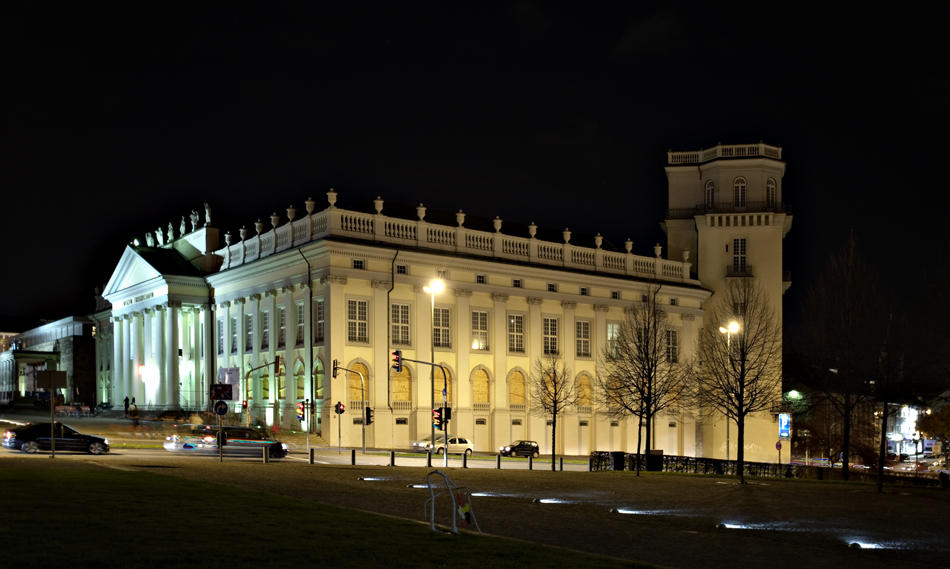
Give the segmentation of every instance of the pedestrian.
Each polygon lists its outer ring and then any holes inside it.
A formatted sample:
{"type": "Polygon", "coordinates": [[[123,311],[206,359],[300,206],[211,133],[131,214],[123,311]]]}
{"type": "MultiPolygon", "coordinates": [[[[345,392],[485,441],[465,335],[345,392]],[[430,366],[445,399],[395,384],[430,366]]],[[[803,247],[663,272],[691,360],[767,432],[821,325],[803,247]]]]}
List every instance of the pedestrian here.
{"type": "Polygon", "coordinates": [[[130,401],[128,396],[126,396],[124,400],[124,411],[127,416],[129,413],[130,401]]]}
{"type": "Polygon", "coordinates": [[[134,406],[136,405],[136,401],[134,395],[131,399],[131,405],[134,406]]]}
{"type": "Polygon", "coordinates": [[[130,418],[134,421],[134,427],[139,428],[139,411],[137,407],[134,403],[134,397],[133,402],[131,406],[130,414],[130,418]]]}

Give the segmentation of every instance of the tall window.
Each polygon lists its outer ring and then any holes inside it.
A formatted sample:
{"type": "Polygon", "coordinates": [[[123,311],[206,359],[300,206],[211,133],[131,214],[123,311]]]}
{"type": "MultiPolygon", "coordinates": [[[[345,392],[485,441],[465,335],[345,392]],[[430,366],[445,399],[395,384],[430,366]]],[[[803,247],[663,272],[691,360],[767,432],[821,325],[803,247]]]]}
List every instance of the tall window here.
{"type": "Polygon", "coordinates": [[[269,350],[269,335],[270,331],[269,320],[269,312],[265,310],[260,312],[261,332],[261,350],[269,350]]]}
{"type": "Polygon", "coordinates": [[[706,208],[714,208],[714,193],[715,185],[712,180],[707,180],[705,187],[705,199],[704,201],[706,208]]]}
{"type": "Polygon", "coordinates": [[[433,343],[435,348],[451,348],[450,317],[449,308],[434,308],[433,333],[433,343]]]}
{"type": "Polygon", "coordinates": [[[410,345],[410,308],[408,304],[391,304],[392,331],[392,345],[410,345]]]}
{"type": "Polygon", "coordinates": [[[235,316],[230,319],[231,333],[231,342],[230,351],[232,354],[236,354],[238,349],[238,318],[235,316]]]}
{"type": "Polygon", "coordinates": [[[667,363],[677,363],[679,351],[678,346],[678,334],[676,330],[666,330],[666,359],[667,363]]]}
{"type": "Polygon", "coordinates": [[[245,314],[244,318],[245,322],[245,351],[252,351],[254,343],[253,340],[253,314],[245,314]]]}
{"type": "Polygon", "coordinates": [[[591,406],[591,381],[590,376],[583,374],[577,378],[577,405],[589,407],[591,406]]]}
{"type": "Polygon", "coordinates": [[[524,315],[509,315],[508,330],[508,350],[511,352],[524,353],[524,315]]]}
{"type": "Polygon", "coordinates": [[[479,368],[474,371],[472,384],[473,394],[473,403],[489,403],[489,378],[487,372],[483,369],[479,368]]]}
{"type": "Polygon", "coordinates": [[[486,311],[472,311],[472,349],[477,350],[488,350],[488,322],[487,318],[488,314],[486,311]]]}
{"type": "Polygon", "coordinates": [[[746,180],[741,177],[735,179],[734,186],[734,205],[737,207],[746,207],[746,180]]]}
{"type": "Polygon", "coordinates": [[[278,307],[277,311],[278,321],[278,336],[277,347],[281,348],[285,347],[286,341],[286,311],[284,307],[278,307]]]}
{"type": "Polygon", "coordinates": [[[306,395],[305,392],[305,376],[303,367],[302,365],[297,367],[295,375],[296,391],[296,398],[300,400],[304,399],[306,395]]]}
{"type": "Polygon", "coordinates": [[[543,353],[547,355],[555,354],[559,354],[558,345],[558,322],[556,318],[543,318],[542,325],[543,332],[542,336],[543,344],[543,353]]]}
{"type": "Polygon", "coordinates": [[[362,373],[363,378],[362,382],[359,373],[347,372],[347,376],[349,389],[349,397],[350,401],[361,401],[364,397],[368,399],[369,393],[368,374],[368,370],[365,364],[357,362],[350,366],[353,370],[362,373]]]}
{"type": "Polygon", "coordinates": [[[769,208],[774,208],[776,201],[776,181],[772,178],[767,179],[766,196],[766,206],[769,208]]]}
{"type": "Polygon", "coordinates": [[[325,307],[323,299],[318,299],[315,306],[316,316],[316,322],[314,333],[316,342],[320,342],[324,341],[325,327],[325,307]]]}
{"type": "Polygon", "coordinates": [[[509,405],[525,405],[525,380],[523,375],[520,371],[516,371],[511,374],[509,385],[509,405]]]}
{"type": "Polygon", "coordinates": [[[295,345],[299,346],[303,344],[305,336],[304,304],[299,302],[296,306],[296,334],[295,345]]]}
{"type": "Polygon", "coordinates": [[[220,356],[224,354],[224,320],[220,318],[217,322],[217,352],[220,356]]]}
{"type": "Polygon", "coordinates": [[[403,365],[403,369],[397,373],[393,370],[392,381],[392,391],[393,401],[401,401],[406,402],[411,401],[411,375],[408,367],[403,365]]]}
{"type": "Polygon", "coordinates": [[[619,356],[620,323],[608,323],[607,328],[607,344],[610,355],[613,357],[619,356]]]}
{"type": "Polygon", "coordinates": [[[352,342],[368,342],[367,301],[363,300],[348,300],[347,320],[348,340],[352,342]]]}
{"type": "Polygon", "coordinates": [[[590,321],[578,321],[575,323],[576,327],[576,357],[588,358],[591,357],[590,321]]]}
{"type": "Polygon", "coordinates": [[[733,241],[733,268],[735,272],[740,273],[745,271],[746,267],[746,238],[735,238],[733,241]]]}

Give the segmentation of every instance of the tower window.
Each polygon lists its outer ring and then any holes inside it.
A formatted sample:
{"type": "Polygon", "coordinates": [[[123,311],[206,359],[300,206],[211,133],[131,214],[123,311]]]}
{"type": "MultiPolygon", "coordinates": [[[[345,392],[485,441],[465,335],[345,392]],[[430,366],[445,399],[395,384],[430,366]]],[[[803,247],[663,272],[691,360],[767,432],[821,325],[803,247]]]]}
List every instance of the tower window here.
{"type": "Polygon", "coordinates": [[[743,273],[746,269],[746,238],[735,238],[733,241],[733,268],[736,273],[743,273]]]}
{"type": "Polygon", "coordinates": [[[746,180],[741,177],[735,179],[734,186],[734,203],[735,207],[746,207],[746,180]]]}
{"type": "Polygon", "coordinates": [[[766,194],[766,204],[767,208],[774,208],[776,203],[776,181],[772,178],[767,179],[766,194]]]}
{"type": "Polygon", "coordinates": [[[714,189],[715,184],[712,180],[708,180],[705,186],[705,198],[704,202],[706,207],[710,209],[714,207],[714,189]]]}

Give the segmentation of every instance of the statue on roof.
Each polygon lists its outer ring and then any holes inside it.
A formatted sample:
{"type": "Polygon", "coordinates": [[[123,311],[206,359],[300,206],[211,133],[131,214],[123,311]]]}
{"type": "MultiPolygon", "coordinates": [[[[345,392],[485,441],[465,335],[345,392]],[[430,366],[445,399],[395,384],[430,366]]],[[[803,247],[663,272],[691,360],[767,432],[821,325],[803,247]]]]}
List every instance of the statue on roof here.
{"type": "Polygon", "coordinates": [[[196,210],[192,210],[190,215],[191,229],[192,232],[196,231],[199,219],[199,215],[196,210]]]}
{"type": "Polygon", "coordinates": [[[173,226],[171,222],[169,222],[168,227],[167,239],[170,244],[174,239],[174,233],[173,226]]]}
{"type": "Polygon", "coordinates": [[[186,217],[182,216],[180,225],[179,236],[182,237],[185,235],[186,231],[186,223],[185,218],[186,217]]]}
{"type": "Polygon", "coordinates": [[[156,237],[158,245],[160,246],[164,244],[164,238],[163,231],[161,227],[159,227],[156,231],[156,237]]]}
{"type": "Polygon", "coordinates": [[[211,209],[209,204],[208,203],[204,203],[205,213],[205,224],[207,227],[211,227],[211,209]]]}
{"type": "Polygon", "coordinates": [[[145,234],[147,246],[150,247],[154,247],[155,242],[152,232],[148,232],[145,234]]]}

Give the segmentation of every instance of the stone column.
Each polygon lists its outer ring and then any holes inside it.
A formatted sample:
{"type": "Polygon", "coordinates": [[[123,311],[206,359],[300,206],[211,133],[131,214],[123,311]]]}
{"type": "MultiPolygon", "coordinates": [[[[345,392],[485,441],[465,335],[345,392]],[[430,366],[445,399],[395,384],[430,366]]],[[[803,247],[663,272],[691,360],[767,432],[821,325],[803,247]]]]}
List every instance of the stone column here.
{"type": "MultiPolygon", "coordinates": [[[[423,286],[415,285],[414,290],[416,294],[415,320],[416,324],[416,359],[427,361],[432,357],[432,297],[430,293],[426,293],[423,286]]],[[[440,406],[441,398],[435,398],[433,384],[435,367],[417,364],[417,394],[413,394],[413,401],[417,401],[417,408],[424,411],[424,417],[420,417],[423,426],[430,416],[430,409],[440,406]]],[[[388,315],[383,321],[388,322],[388,315]]],[[[437,353],[434,358],[438,360],[437,353]]],[[[446,294],[445,290],[440,294],[446,294]]]]}
{"type": "MultiPolygon", "coordinates": [[[[543,299],[535,297],[528,297],[527,301],[529,305],[529,312],[526,324],[525,338],[526,350],[529,362],[533,365],[537,358],[543,356],[542,337],[543,333],[541,307],[543,299]]],[[[526,396],[528,391],[526,385],[526,396]]],[[[531,373],[529,369],[525,371],[531,373]]]]}
{"type": "MultiPolygon", "coordinates": [[[[602,354],[604,349],[607,345],[607,318],[609,309],[608,305],[594,304],[595,316],[595,332],[596,354],[602,354]]],[[[601,450],[597,445],[598,437],[600,429],[603,425],[600,424],[598,413],[599,405],[592,404],[591,421],[589,427],[589,450],[601,450]]],[[[598,396],[596,382],[591,384],[592,394],[592,403],[597,400],[598,396]]],[[[609,442],[609,421],[606,425],[608,434],[606,438],[609,442]]]]}
{"type": "Polygon", "coordinates": [[[135,396],[137,406],[141,408],[150,403],[146,392],[144,378],[142,372],[142,366],[144,365],[143,350],[143,331],[142,314],[139,310],[132,313],[130,339],[131,337],[132,365],[132,392],[135,396]]]}
{"type": "Polygon", "coordinates": [[[122,324],[123,330],[123,371],[122,378],[124,395],[131,399],[134,395],[133,384],[132,339],[131,340],[132,324],[132,317],[130,313],[123,316],[122,324]]]}
{"type": "Polygon", "coordinates": [[[203,319],[202,332],[202,343],[204,347],[204,356],[202,364],[202,380],[203,390],[201,398],[202,408],[207,408],[209,403],[210,386],[215,380],[215,364],[216,360],[215,351],[214,329],[215,313],[213,304],[203,304],[201,307],[203,319]]]}
{"type": "Polygon", "coordinates": [[[456,406],[459,411],[466,409],[466,423],[459,420],[456,425],[473,424],[469,413],[473,408],[473,396],[471,380],[470,358],[471,350],[471,323],[470,300],[473,291],[462,289],[455,289],[456,301],[456,323],[452,341],[452,347],[456,354],[458,377],[456,395],[456,406]]]}
{"type": "Polygon", "coordinates": [[[124,388],[123,371],[123,358],[124,332],[123,321],[121,317],[112,317],[113,331],[113,342],[112,385],[113,385],[111,402],[114,407],[122,405],[126,393],[124,388]]]}
{"type": "Polygon", "coordinates": [[[510,418],[508,385],[507,352],[508,346],[507,331],[508,321],[506,307],[508,295],[501,293],[491,293],[493,305],[489,343],[493,356],[493,370],[494,380],[491,385],[493,390],[490,397],[493,413],[493,420],[491,426],[491,448],[507,443],[503,439],[507,439],[511,431],[510,418]]]}
{"type": "Polygon", "coordinates": [[[275,394],[275,400],[282,416],[279,424],[285,428],[291,428],[290,419],[295,417],[295,391],[295,384],[293,376],[293,367],[294,363],[293,352],[296,340],[296,331],[294,325],[295,320],[294,285],[289,285],[281,287],[281,296],[285,312],[285,346],[279,351],[283,361],[284,384],[285,389],[283,402],[279,398],[279,389],[275,394]]]}
{"type": "MultiPolygon", "coordinates": [[[[263,337],[262,335],[263,325],[260,312],[261,298],[261,294],[254,294],[249,297],[245,309],[250,312],[253,330],[252,349],[250,357],[250,368],[257,368],[260,364],[260,348],[263,337]]],[[[245,397],[248,401],[249,408],[253,415],[255,406],[261,401],[260,370],[252,372],[251,377],[246,380],[246,385],[247,393],[245,397]]],[[[246,373],[241,377],[246,377],[246,373]]]]}
{"type": "Polygon", "coordinates": [[[162,306],[155,306],[155,324],[153,332],[155,351],[154,363],[158,379],[158,384],[156,387],[156,403],[164,409],[167,404],[167,387],[169,379],[166,363],[166,354],[168,350],[164,333],[166,317],[166,312],[162,306]]]}
{"type": "Polygon", "coordinates": [[[261,379],[262,373],[258,372],[256,379],[256,384],[262,397],[256,402],[260,409],[260,417],[272,423],[273,417],[267,418],[268,409],[274,409],[275,405],[277,389],[277,377],[274,371],[273,364],[276,358],[279,320],[277,318],[276,301],[278,292],[275,288],[264,293],[264,297],[261,302],[263,306],[267,308],[268,330],[268,347],[266,352],[267,362],[272,367],[266,372],[270,379],[269,386],[269,391],[267,399],[263,399],[263,387],[261,379]]]}
{"type": "Polygon", "coordinates": [[[194,394],[191,403],[193,409],[199,409],[203,402],[207,389],[205,388],[201,372],[202,368],[201,361],[202,330],[200,321],[201,309],[198,305],[191,308],[191,314],[192,328],[191,326],[192,338],[191,342],[192,348],[192,371],[194,394]]]}
{"type": "Polygon", "coordinates": [[[328,276],[320,280],[324,286],[325,327],[324,350],[326,363],[324,385],[324,406],[322,412],[324,418],[331,417],[335,420],[329,420],[322,424],[322,435],[327,440],[335,440],[339,433],[336,419],[331,410],[337,401],[346,401],[346,373],[340,373],[337,378],[332,378],[332,363],[335,358],[341,360],[341,365],[345,366],[348,362],[343,361],[344,352],[347,330],[347,308],[345,294],[346,277],[328,276]]]}
{"type": "Polygon", "coordinates": [[[572,370],[572,373],[577,373],[577,368],[575,367],[576,349],[576,342],[568,340],[571,338],[576,338],[575,317],[576,302],[572,301],[562,301],[561,304],[563,311],[563,328],[560,340],[562,345],[559,348],[566,368],[572,370]]]}
{"type": "Polygon", "coordinates": [[[240,381],[238,391],[234,396],[234,402],[239,404],[243,400],[247,398],[243,379],[246,367],[244,364],[244,359],[245,341],[247,330],[245,329],[244,314],[246,298],[236,298],[232,303],[233,311],[230,316],[236,319],[236,324],[237,348],[232,366],[238,368],[240,381]]]}
{"type": "Polygon", "coordinates": [[[180,409],[180,399],[178,343],[178,313],[182,303],[178,301],[169,301],[163,304],[166,310],[165,327],[165,338],[166,352],[165,356],[166,376],[167,383],[165,392],[166,396],[165,406],[169,409],[180,409]]]}
{"type": "Polygon", "coordinates": [[[153,322],[152,318],[153,312],[153,308],[147,308],[143,310],[143,355],[144,353],[143,362],[147,369],[154,365],[153,358],[153,339],[152,328],[153,322]]]}

